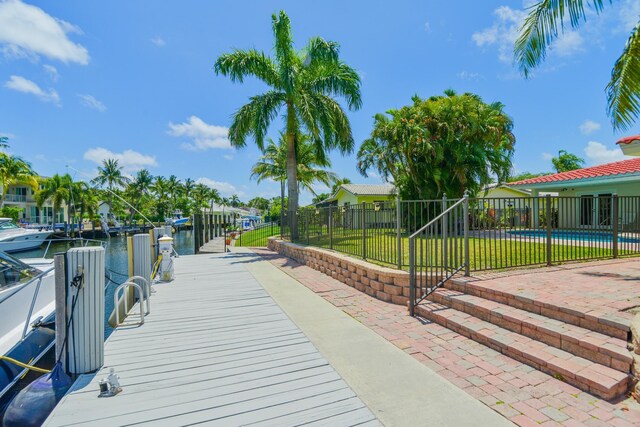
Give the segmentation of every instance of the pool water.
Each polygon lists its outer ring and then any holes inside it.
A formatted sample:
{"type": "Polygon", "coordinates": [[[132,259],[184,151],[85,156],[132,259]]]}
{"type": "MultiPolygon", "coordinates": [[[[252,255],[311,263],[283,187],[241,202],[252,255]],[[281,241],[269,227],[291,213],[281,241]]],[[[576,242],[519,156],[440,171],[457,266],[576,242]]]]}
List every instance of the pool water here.
{"type": "MultiPolygon", "coordinates": [[[[585,231],[567,231],[553,230],[551,233],[552,238],[557,239],[572,240],[577,241],[600,242],[609,243],[613,241],[613,233],[604,231],[603,232],[585,231]]],[[[547,234],[546,230],[521,230],[519,231],[509,231],[508,234],[516,236],[532,237],[537,238],[546,238],[547,234]]],[[[618,236],[618,242],[623,243],[640,243],[640,239],[618,236]]]]}

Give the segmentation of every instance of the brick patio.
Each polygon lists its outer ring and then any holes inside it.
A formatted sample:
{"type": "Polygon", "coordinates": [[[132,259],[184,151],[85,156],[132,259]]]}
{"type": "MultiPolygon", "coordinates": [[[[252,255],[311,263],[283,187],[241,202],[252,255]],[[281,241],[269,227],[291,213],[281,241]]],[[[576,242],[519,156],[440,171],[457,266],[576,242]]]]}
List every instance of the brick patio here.
{"type": "MultiPolygon", "coordinates": [[[[640,425],[640,406],[630,398],[611,403],[594,396],[439,325],[423,319],[409,317],[404,307],[380,301],[306,266],[262,248],[253,248],[254,251],[319,295],[415,358],[466,392],[517,424],[523,426],[555,425],[576,426],[625,426],[640,425]]],[[[632,277],[637,277],[640,272],[638,264],[619,262],[612,268],[602,269],[602,262],[587,268],[589,274],[583,274],[572,268],[561,269],[561,274],[572,274],[573,283],[586,284],[579,302],[597,316],[619,315],[618,309],[639,305],[638,296],[633,290],[632,277]],[[621,282],[621,292],[614,295],[601,286],[603,275],[609,279],[621,282]],[[604,297],[605,304],[592,304],[589,298],[604,297]],[[615,273],[603,273],[610,269],[615,273]]],[[[531,289],[565,302],[567,295],[542,278],[532,279],[531,289]]],[[[523,274],[509,286],[508,277],[514,277],[513,273],[504,277],[495,277],[491,280],[504,280],[504,287],[515,286],[509,291],[517,291],[523,287],[523,274]]],[[[537,271],[533,276],[544,276],[543,271],[537,271]]],[[[621,318],[630,316],[623,312],[621,318]]],[[[428,399],[428,389],[424,396],[428,399]]]]}

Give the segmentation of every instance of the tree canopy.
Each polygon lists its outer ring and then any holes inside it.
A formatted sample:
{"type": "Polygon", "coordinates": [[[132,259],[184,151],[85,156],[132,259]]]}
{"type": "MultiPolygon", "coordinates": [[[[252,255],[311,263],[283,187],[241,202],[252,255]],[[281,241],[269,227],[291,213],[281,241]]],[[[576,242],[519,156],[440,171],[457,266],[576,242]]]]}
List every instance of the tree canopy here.
{"type": "Polygon", "coordinates": [[[570,153],[565,150],[559,150],[557,157],[552,157],[552,163],[554,168],[557,173],[569,171],[579,169],[584,165],[585,161],[581,158],[574,154],[570,153]]]}
{"type": "Polygon", "coordinates": [[[466,189],[473,195],[485,185],[493,181],[495,175],[501,183],[505,181],[511,168],[515,139],[512,130],[512,120],[505,114],[501,103],[485,104],[478,95],[467,93],[459,95],[449,89],[444,95],[424,99],[414,96],[413,104],[397,110],[391,110],[386,114],[376,114],[374,121],[374,128],[370,138],[364,141],[358,153],[358,169],[366,177],[368,171],[377,170],[383,178],[394,181],[402,198],[429,199],[443,197],[461,197],[466,189]]]}

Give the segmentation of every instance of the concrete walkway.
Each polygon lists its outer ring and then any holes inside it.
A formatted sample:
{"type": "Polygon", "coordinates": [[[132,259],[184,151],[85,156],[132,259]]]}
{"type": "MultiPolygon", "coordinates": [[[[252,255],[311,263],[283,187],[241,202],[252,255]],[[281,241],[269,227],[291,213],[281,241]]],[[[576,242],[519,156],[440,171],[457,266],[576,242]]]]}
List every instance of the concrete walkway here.
{"type": "Polygon", "coordinates": [[[333,305],[264,259],[245,248],[234,248],[234,253],[228,256],[235,258],[235,262],[245,266],[278,304],[305,334],[360,398],[386,426],[509,426],[513,424],[477,400],[465,393],[421,363],[333,305]]]}

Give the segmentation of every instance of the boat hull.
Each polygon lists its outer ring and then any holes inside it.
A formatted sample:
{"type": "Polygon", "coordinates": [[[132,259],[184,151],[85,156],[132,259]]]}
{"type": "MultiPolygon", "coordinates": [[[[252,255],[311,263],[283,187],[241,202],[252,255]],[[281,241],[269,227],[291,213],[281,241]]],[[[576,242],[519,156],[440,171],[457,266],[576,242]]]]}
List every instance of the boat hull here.
{"type": "Polygon", "coordinates": [[[40,247],[44,242],[53,232],[49,231],[27,232],[26,229],[24,233],[8,236],[0,239],[0,251],[11,253],[35,249],[40,247]]]}

